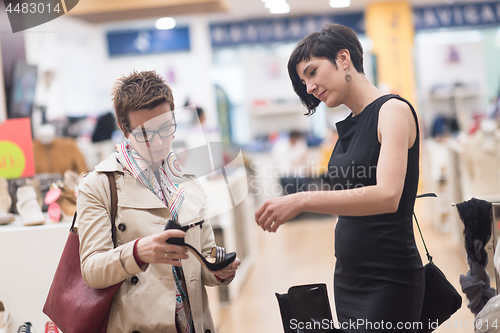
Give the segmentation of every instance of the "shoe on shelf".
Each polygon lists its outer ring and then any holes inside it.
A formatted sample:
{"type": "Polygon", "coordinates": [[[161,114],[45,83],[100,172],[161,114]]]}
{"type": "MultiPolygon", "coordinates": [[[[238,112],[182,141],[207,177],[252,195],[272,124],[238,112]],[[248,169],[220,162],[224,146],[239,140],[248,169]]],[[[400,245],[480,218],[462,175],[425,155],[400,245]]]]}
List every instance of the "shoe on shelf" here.
{"type": "Polygon", "coordinates": [[[72,170],[68,170],[64,172],[63,180],[64,186],[68,188],[72,191],[74,192],[76,190],[79,180],[80,180],[79,175],[78,173],[72,170]]]}
{"type": "Polygon", "coordinates": [[[25,322],[24,324],[20,326],[17,332],[18,333],[36,333],[36,331],[32,325],[31,322],[25,322]]]}
{"type": "Polygon", "coordinates": [[[22,186],[17,189],[17,201],[16,206],[17,210],[21,217],[25,226],[38,225],[45,223],[45,218],[39,205],[37,201],[37,196],[35,190],[32,186],[22,186]]]}
{"type": "MultiPolygon", "coordinates": [[[[0,210],[0,225],[8,224],[9,223],[15,220],[15,218],[13,214],[7,213],[0,210]]],[[[0,332],[1,333],[1,330],[0,332]]]]}
{"type": "MultiPolygon", "coordinates": [[[[223,247],[215,246],[212,248],[210,257],[207,259],[202,256],[194,247],[186,243],[185,242],[184,238],[170,238],[166,240],[167,243],[175,245],[182,246],[186,248],[193,253],[203,266],[204,265],[209,271],[217,271],[222,269],[226,267],[232,263],[236,258],[236,252],[227,253],[223,247]]],[[[200,225],[205,221],[201,220],[191,223],[185,226],[182,226],[170,219],[169,219],[164,230],[175,229],[181,230],[185,232],[191,228],[195,226],[200,225]]]]}
{"type": "Polygon", "coordinates": [[[0,333],[6,333],[9,325],[10,323],[10,313],[9,313],[7,308],[4,306],[3,302],[0,301],[0,333]]]}
{"type": "Polygon", "coordinates": [[[48,321],[45,326],[45,333],[58,333],[60,332],[56,325],[53,323],[54,322],[48,321]]]}
{"type": "Polygon", "coordinates": [[[9,212],[11,207],[12,201],[8,188],[8,183],[6,179],[0,177],[0,211],[7,213],[9,212]]]}

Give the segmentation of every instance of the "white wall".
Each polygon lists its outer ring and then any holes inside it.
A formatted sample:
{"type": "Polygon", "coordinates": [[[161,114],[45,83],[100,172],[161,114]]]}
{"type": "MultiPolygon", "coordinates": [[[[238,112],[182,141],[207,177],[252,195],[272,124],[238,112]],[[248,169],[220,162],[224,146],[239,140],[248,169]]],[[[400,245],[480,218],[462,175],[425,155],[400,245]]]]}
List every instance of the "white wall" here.
{"type": "MultiPolygon", "coordinates": [[[[203,16],[193,16],[188,19],[181,20],[180,24],[189,25],[190,29],[191,51],[143,56],[128,56],[109,58],[106,41],[106,31],[135,26],[154,27],[154,20],[145,21],[129,24],[125,22],[115,25],[92,25],[73,18],[59,18],[37,28],[37,33],[26,33],[26,44],[27,62],[38,66],[40,75],[47,70],[56,71],[56,76],[47,97],[38,97],[49,104],[48,111],[49,119],[56,119],[65,116],[97,115],[112,110],[111,94],[113,85],[117,79],[135,70],[155,70],[166,79],[171,81],[176,107],[182,107],[188,95],[192,103],[202,106],[207,111],[207,126],[216,127],[217,123],[214,89],[208,78],[212,60],[212,52],[208,32],[208,23],[203,16]]],[[[44,92],[43,83],[39,79],[38,92],[44,92]]]]}
{"type": "MultiPolygon", "coordinates": [[[[461,99],[460,107],[467,118],[471,118],[472,113],[484,111],[486,104],[486,73],[481,31],[446,31],[440,32],[420,33],[416,35],[415,44],[416,61],[417,65],[419,99],[426,128],[429,129],[434,118],[438,114],[451,115],[450,98],[446,92],[450,86],[456,82],[461,82],[467,85],[469,93],[461,99]],[[458,62],[449,62],[451,47],[457,51],[459,58],[458,62]],[[435,98],[430,95],[432,88],[441,86],[435,98]]],[[[462,129],[467,132],[467,127],[462,129]]]]}
{"type": "Polygon", "coordinates": [[[35,103],[47,105],[47,119],[58,119],[68,116],[97,115],[109,108],[104,99],[102,80],[102,73],[106,58],[104,37],[98,27],[72,18],[61,17],[40,26],[30,29],[29,33],[25,33],[26,59],[29,64],[38,66],[39,77],[35,103]],[[45,88],[41,73],[46,71],[52,71],[56,74],[49,89],[45,88]]]}
{"type": "MultiPolygon", "coordinates": [[[[128,56],[107,58],[102,75],[103,84],[108,88],[108,97],[112,90],[112,86],[116,80],[122,76],[127,75],[134,70],[140,71],[145,70],[155,70],[167,80],[173,91],[176,108],[182,108],[188,96],[191,102],[204,108],[207,115],[207,127],[217,126],[215,91],[209,79],[209,73],[212,61],[212,52],[208,32],[208,23],[203,16],[193,16],[188,19],[177,19],[178,26],[189,24],[191,48],[190,52],[180,52],[151,55],[128,56]]],[[[115,30],[122,25],[104,25],[100,27],[103,36],[109,30],[115,30]]],[[[154,21],[144,21],[133,27],[154,28],[154,21]]]]}

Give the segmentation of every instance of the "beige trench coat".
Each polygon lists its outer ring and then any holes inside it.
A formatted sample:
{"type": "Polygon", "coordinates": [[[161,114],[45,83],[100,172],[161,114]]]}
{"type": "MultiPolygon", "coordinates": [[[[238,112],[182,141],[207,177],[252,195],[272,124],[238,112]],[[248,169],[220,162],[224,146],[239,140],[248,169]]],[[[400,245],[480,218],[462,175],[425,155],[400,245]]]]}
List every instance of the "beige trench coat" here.
{"type": "MultiPolygon", "coordinates": [[[[170,214],[169,210],[155,195],[122,169],[113,154],[98,165],[95,170],[82,179],[78,187],[78,198],[77,203],[81,266],[83,278],[91,288],[105,288],[125,280],[114,298],[107,333],[144,333],[155,332],[176,333],[175,322],[175,284],[171,265],[161,264],[150,264],[139,267],[134,259],[133,248],[136,239],[163,231],[170,214]],[[117,228],[117,248],[113,249],[111,234],[109,213],[111,209],[109,183],[104,171],[114,171],[118,196],[118,210],[115,223],[117,228]]],[[[222,283],[200,263],[189,251],[189,258],[182,261],[196,333],[211,333],[215,331],[209,307],[205,286],[215,286],[222,283]]],[[[179,222],[183,225],[198,217],[204,217],[206,210],[206,196],[199,182],[192,176],[185,174],[185,200],[179,212],[179,222]]],[[[186,234],[185,241],[207,257],[215,243],[210,221],[206,218],[203,224],[190,229],[186,234]]],[[[222,284],[228,284],[233,279],[226,279],[222,284]]]]}

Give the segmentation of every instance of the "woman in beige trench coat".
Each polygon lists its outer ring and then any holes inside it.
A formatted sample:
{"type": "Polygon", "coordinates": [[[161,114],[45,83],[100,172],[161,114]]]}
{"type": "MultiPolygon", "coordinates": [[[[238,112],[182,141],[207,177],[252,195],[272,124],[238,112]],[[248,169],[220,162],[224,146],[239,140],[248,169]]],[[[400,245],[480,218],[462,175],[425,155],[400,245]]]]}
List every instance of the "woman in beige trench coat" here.
{"type": "Polygon", "coordinates": [[[172,121],[173,100],[170,89],[155,72],[135,72],[126,78],[122,78],[114,93],[114,103],[118,123],[130,141],[118,146],[116,153],[108,157],[79,183],[77,203],[81,266],[84,280],[92,288],[105,288],[124,281],[113,300],[107,333],[183,332],[210,333],[215,331],[209,308],[205,287],[231,283],[240,262],[239,258],[221,271],[211,272],[192,255],[188,256],[184,247],[167,244],[166,240],[171,237],[184,238],[186,243],[191,245],[205,257],[209,257],[215,243],[212,229],[207,215],[206,196],[202,187],[193,175],[183,173],[179,175],[182,179],[183,199],[179,209],[173,213],[181,225],[204,218],[204,223],[191,228],[185,233],[179,230],[164,230],[167,221],[172,217],[171,210],[175,210],[168,200],[160,200],[157,192],[171,193],[163,181],[156,183],[157,187],[147,188],[133,173],[139,169],[147,173],[148,168],[155,169],[154,163],[145,164],[136,170],[128,168],[124,160],[129,158],[140,162],[140,156],[148,156],[144,160],[164,162],[165,151],[170,152],[172,136],[163,135],[167,129],[160,120],[172,121]],[[104,172],[114,172],[118,197],[118,209],[115,223],[117,230],[117,247],[113,248],[110,226],[110,214],[111,208],[109,182],[104,172]],[[134,136],[137,128],[144,133],[150,130],[154,132],[151,140],[141,144],[134,136]],[[179,278],[174,267],[182,267],[184,284],[179,288],[179,278]],[[133,151],[134,155],[119,154],[126,150],[133,151]],[[184,299],[180,302],[180,296],[187,294],[187,307],[184,299]],[[185,315],[183,327],[178,315],[185,315]],[[134,98],[144,104],[131,103],[134,98]],[[129,95],[124,99],[123,90],[129,95]],[[130,104],[123,108],[123,101],[130,104]]]}

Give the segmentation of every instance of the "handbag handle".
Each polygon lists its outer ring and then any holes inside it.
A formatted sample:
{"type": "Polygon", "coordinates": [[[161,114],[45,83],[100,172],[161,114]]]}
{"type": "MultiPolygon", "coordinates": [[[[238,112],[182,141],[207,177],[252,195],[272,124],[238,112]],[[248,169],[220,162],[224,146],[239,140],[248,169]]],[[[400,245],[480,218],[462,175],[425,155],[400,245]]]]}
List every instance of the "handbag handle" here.
{"type": "MultiPolygon", "coordinates": [[[[111,231],[113,244],[115,249],[117,247],[116,232],[116,227],[115,223],[118,207],[118,199],[116,185],[116,181],[114,176],[114,172],[104,172],[108,178],[110,189],[111,199],[110,197],[111,205],[111,212],[110,216],[111,224],[111,231]]],[[[71,233],[74,227],[77,215],[77,212],[75,212],[70,230],[71,233]]]]}
{"type": "MultiPolygon", "coordinates": [[[[424,240],[423,235],[420,228],[415,212],[413,210],[413,215],[415,219],[420,235],[426,252],[427,257],[430,263],[433,263],[432,258],[432,257],[429,253],[424,240]]],[[[424,193],[426,194],[417,195],[416,198],[429,197],[436,197],[438,196],[434,193],[424,193]]]]}

